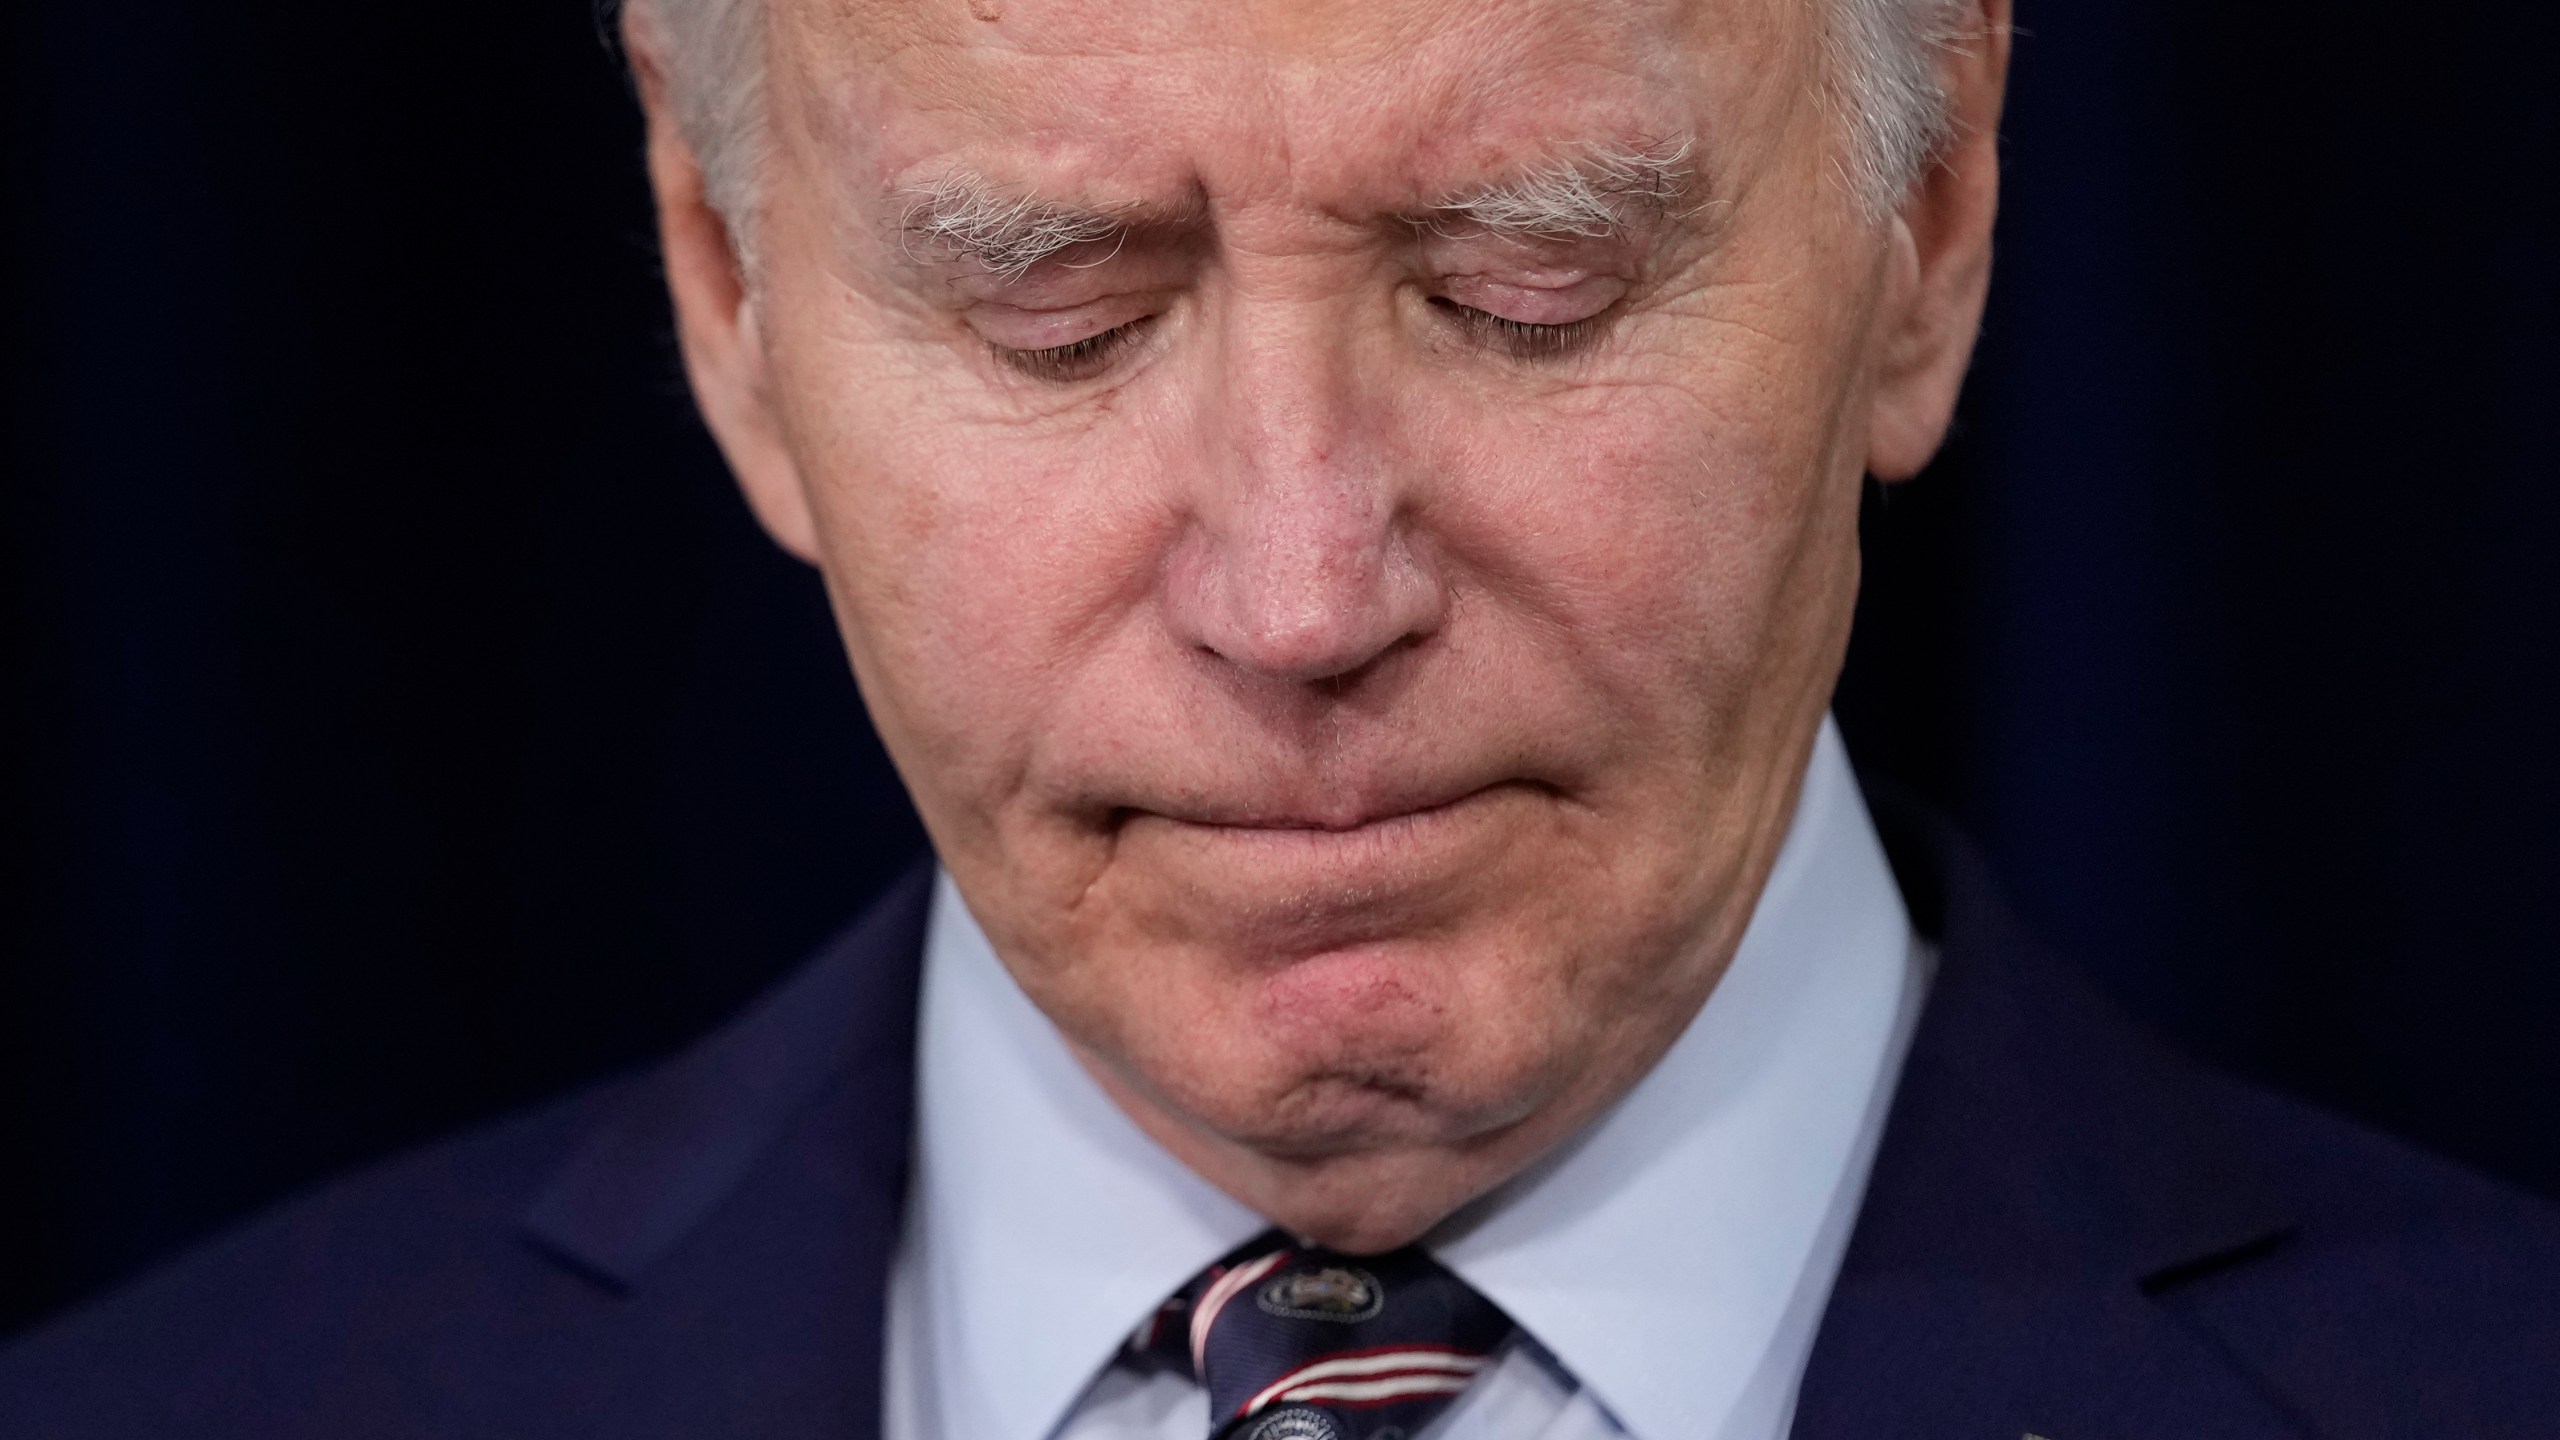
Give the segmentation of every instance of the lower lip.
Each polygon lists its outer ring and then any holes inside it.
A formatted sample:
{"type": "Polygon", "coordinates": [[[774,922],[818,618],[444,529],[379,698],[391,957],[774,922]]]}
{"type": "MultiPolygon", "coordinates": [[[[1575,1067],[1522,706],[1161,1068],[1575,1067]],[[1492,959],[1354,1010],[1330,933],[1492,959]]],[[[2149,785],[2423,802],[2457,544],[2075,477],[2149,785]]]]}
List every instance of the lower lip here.
{"type": "Polygon", "coordinates": [[[1235,853],[1239,863],[1272,865],[1280,871],[1272,879],[1315,878],[1304,874],[1290,878],[1286,873],[1304,866],[1349,878],[1357,872],[1427,863],[1483,830],[1481,822],[1512,787],[1496,784],[1449,802],[1380,818],[1349,827],[1221,824],[1155,816],[1189,843],[1235,853]]]}

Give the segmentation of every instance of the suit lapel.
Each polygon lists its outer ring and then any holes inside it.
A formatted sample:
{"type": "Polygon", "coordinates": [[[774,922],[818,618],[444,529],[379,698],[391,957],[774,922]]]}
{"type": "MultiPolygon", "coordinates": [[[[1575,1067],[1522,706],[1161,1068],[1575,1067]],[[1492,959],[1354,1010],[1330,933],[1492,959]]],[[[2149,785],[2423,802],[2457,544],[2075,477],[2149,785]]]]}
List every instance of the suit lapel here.
{"type": "Polygon", "coordinates": [[[2282,1242],[2291,1224],[2279,1199],[2218,1124],[2200,1088],[2212,1082],[2134,1027],[2070,969],[2040,952],[2006,913],[1980,863],[1949,834],[1887,800],[1876,808],[1917,919],[1940,936],[1940,966],[1802,1389],[1795,1435],[1801,1440],[1872,1440],[1884,1436],[2146,1440],[2285,1436],[2299,1433],[2209,1338],[2187,1327],[2152,1297],[2188,1278],[2240,1263],[2282,1242]]]}
{"type": "Polygon", "coordinates": [[[910,1149],[916,995],[932,870],[919,865],[797,975],[685,1054],[633,1081],[586,1143],[565,1162],[521,1220],[525,1238],[601,1293],[578,1333],[547,1338],[573,1373],[578,1353],[624,1357],[592,1369],[616,1378],[589,1401],[594,1433],[631,1437],[725,1435],[862,1437],[878,1434],[887,1269],[897,1243],[910,1149]]]}

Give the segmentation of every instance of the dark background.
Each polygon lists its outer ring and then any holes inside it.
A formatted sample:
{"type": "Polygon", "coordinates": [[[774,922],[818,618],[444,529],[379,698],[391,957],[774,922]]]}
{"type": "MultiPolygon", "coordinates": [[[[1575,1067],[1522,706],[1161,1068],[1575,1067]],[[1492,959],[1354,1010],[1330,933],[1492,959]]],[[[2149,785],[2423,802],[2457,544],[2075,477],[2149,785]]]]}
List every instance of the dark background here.
{"type": "MultiPolygon", "coordinates": [[[[790,964],[917,850],[920,835],[860,717],[815,582],[757,535],[682,397],[652,257],[633,106],[581,0],[451,0],[435,5],[26,0],[7,11],[8,407],[0,522],[0,1328],[56,1307],[313,1178],[679,1044],[790,964]]],[[[2560,393],[2560,11],[2514,0],[2424,14],[2384,1],[2028,0],[2014,91],[1999,280],[1960,435],[1930,475],[1871,506],[1870,589],[1841,710],[1863,762],[1938,799],[1991,847],[2035,922],[2191,1047],[2548,1193],[2560,1194],[2560,683],[2560,469],[2549,459],[2560,393]]]]}

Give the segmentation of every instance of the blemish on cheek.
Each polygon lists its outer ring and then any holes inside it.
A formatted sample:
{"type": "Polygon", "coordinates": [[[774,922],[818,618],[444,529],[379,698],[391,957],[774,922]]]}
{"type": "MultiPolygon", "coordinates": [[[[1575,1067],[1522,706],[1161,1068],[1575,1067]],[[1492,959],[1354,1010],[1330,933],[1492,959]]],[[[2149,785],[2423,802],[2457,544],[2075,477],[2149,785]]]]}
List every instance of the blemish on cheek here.
{"type": "Polygon", "coordinates": [[[973,18],[983,22],[996,22],[1002,18],[1001,0],[968,0],[968,6],[973,18]]]}

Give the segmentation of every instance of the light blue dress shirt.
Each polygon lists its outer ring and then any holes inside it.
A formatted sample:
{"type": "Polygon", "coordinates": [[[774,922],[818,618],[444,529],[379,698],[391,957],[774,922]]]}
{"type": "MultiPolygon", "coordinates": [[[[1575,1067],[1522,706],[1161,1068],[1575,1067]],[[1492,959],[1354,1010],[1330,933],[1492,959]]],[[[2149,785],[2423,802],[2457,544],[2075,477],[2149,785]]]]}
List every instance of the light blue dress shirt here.
{"type": "MultiPolygon", "coordinates": [[[[1729,969],[1680,1039],[1626,1097],[1571,1143],[1425,1239],[1433,1254],[1520,1321],[1524,1334],[1420,1440],[1781,1440],[1860,1199],[1891,1094],[1924,996],[1931,955],[1912,929],[1834,726],[1824,724],[1779,858],[1729,969]]],[[[1206,1396],[1185,1378],[1124,1369],[1114,1362],[1123,1340],[1174,1288],[1268,1223],[1192,1174],[1117,1110],[1012,981],[946,876],[939,881],[928,933],[920,1018],[917,1155],[906,1229],[893,1263],[886,1379],[887,1440],[1205,1440],[1206,1396]]]]}

